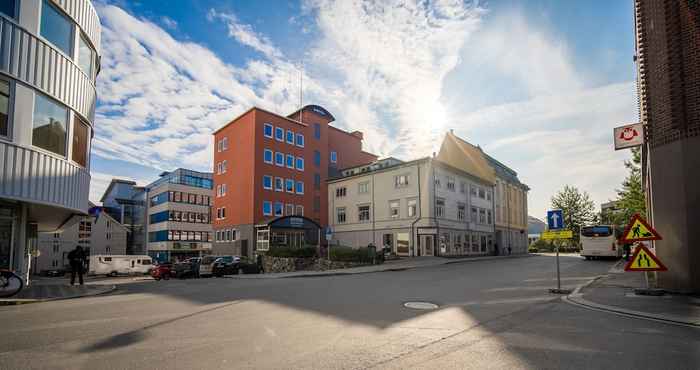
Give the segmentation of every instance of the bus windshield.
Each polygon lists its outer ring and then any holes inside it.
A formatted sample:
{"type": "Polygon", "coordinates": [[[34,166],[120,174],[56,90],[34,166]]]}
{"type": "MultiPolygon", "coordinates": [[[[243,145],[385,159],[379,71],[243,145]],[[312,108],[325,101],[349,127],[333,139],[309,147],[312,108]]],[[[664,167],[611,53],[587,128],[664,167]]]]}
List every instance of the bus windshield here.
{"type": "Polygon", "coordinates": [[[609,226],[591,226],[587,227],[581,227],[581,235],[585,237],[607,237],[613,235],[613,228],[609,226]]]}

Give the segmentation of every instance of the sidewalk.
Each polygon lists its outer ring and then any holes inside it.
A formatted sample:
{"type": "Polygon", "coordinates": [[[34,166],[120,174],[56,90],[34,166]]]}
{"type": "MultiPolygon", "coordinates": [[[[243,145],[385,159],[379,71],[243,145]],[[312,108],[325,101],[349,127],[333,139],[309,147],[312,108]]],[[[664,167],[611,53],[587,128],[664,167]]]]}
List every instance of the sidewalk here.
{"type": "Polygon", "coordinates": [[[644,273],[634,272],[623,272],[622,267],[624,261],[621,261],[606,275],[594,280],[585,286],[578,289],[566,298],[568,301],[591,308],[598,309],[650,319],[659,320],[667,322],[691,325],[700,327],[700,296],[667,294],[662,296],[650,296],[636,295],[633,289],[645,287],[644,273]]]}
{"type": "Polygon", "coordinates": [[[472,257],[462,258],[426,257],[416,257],[387,261],[383,264],[379,265],[372,265],[352,268],[321,271],[300,271],[280,273],[256,274],[232,275],[226,275],[227,278],[240,279],[272,279],[329,276],[361,274],[392,271],[401,271],[411,269],[459,263],[464,263],[498,259],[528,257],[528,253],[521,255],[472,257]]]}
{"type": "Polygon", "coordinates": [[[116,286],[112,284],[91,284],[70,286],[66,283],[61,284],[59,279],[39,279],[32,282],[31,286],[25,288],[17,295],[7,299],[0,299],[0,306],[5,305],[12,305],[47,301],[63,299],[68,299],[92,296],[108,293],[116,289],[116,286]]]}

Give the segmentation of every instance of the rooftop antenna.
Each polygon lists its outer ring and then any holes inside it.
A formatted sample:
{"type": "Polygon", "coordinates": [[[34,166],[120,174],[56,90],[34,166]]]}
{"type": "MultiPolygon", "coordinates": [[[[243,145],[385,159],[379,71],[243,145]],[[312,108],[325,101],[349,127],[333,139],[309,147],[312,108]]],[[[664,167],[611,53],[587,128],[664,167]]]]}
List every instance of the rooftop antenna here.
{"type": "Polygon", "coordinates": [[[299,100],[300,98],[299,107],[299,112],[300,116],[299,119],[300,123],[303,123],[303,59],[300,64],[300,72],[299,76],[300,82],[300,93],[299,100]]]}

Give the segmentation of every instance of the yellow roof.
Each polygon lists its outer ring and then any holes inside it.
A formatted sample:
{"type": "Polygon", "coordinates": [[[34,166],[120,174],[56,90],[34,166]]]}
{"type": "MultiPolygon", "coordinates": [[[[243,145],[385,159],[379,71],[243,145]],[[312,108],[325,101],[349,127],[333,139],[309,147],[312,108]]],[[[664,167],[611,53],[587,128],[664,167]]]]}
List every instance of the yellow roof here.
{"type": "Polygon", "coordinates": [[[446,135],[442,143],[437,159],[449,165],[481,179],[491,184],[495,184],[496,178],[495,170],[489,164],[480,148],[477,147],[457,137],[449,131],[446,135]]]}

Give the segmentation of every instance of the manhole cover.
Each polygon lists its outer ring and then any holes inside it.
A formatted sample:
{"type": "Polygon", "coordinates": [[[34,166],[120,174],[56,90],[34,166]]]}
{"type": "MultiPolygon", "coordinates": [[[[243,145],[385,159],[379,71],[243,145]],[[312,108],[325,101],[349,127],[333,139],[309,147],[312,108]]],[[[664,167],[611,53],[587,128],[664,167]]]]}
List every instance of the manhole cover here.
{"type": "Polygon", "coordinates": [[[437,309],[439,306],[436,304],[428,302],[406,302],[405,304],[404,302],[404,307],[413,309],[424,310],[428,310],[437,309]]]}

